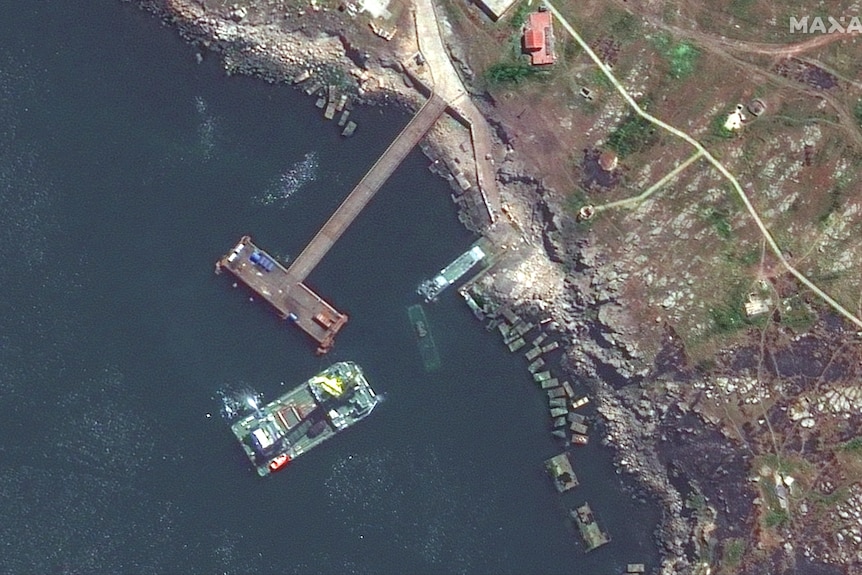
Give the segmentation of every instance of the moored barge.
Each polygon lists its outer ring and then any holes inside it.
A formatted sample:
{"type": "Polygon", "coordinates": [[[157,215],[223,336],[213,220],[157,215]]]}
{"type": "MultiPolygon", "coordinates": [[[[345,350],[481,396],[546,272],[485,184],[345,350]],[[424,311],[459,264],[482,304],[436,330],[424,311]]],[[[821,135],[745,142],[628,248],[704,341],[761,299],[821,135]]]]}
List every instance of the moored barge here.
{"type": "Polygon", "coordinates": [[[359,366],[353,362],[338,362],[273,401],[261,407],[253,405],[254,411],[234,423],[231,428],[260,476],[265,476],[281,469],[297,457],[368,416],[379,401],[359,366]]]}

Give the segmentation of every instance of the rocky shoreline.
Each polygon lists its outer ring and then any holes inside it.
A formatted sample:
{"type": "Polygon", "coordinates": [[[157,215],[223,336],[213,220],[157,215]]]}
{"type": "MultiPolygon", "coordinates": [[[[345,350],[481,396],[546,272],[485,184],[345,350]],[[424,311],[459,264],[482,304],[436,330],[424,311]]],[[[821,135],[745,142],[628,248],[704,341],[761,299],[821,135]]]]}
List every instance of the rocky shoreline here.
{"type": "MultiPolygon", "coordinates": [[[[627,272],[602,257],[549,190],[518,161],[505,127],[493,121],[493,111],[487,102],[479,102],[507,152],[498,170],[498,181],[512,228],[531,249],[506,269],[488,275],[483,289],[524,316],[547,322],[567,344],[561,368],[575,378],[589,381],[607,432],[603,441],[614,449],[617,471],[632,475],[643,489],[642,496],[658,499],[664,513],[655,537],[662,551],[661,574],[694,573],[699,550],[710,543],[714,512],[685,513],[686,502],[668,472],[667,460],[662,461],[657,444],[665,429],[676,426],[681,418],[695,419],[674,404],[673,394],[651,392],[640,384],[655,371],[638,348],[636,326],[627,326],[624,311],[616,301],[627,272]]],[[[291,83],[304,73],[338,84],[340,89],[353,95],[354,101],[369,104],[393,104],[415,109],[423,99],[403,73],[401,62],[386,55],[372,54],[353,47],[343,31],[323,25],[300,26],[293,32],[234,7],[216,11],[207,9],[203,0],[138,0],[140,6],[158,15],[166,25],[174,26],[188,42],[222,57],[227,74],[256,75],[272,83],[291,83]]],[[[429,134],[431,160],[458,157],[458,137],[441,128],[429,134]]],[[[481,231],[474,211],[480,202],[461,202],[462,220],[475,231],[481,231]]],[[[692,434],[703,433],[703,425],[691,424],[692,434]]]]}

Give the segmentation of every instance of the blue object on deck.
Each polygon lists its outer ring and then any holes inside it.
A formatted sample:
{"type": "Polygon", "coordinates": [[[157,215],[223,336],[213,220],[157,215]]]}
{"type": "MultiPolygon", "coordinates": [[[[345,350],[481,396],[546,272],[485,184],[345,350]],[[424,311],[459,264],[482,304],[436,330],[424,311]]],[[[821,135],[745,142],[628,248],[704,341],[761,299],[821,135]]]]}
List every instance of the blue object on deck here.
{"type": "Polygon", "coordinates": [[[258,263],[261,259],[262,255],[260,252],[256,251],[249,256],[249,260],[254,263],[258,263]]]}
{"type": "Polygon", "coordinates": [[[291,321],[295,322],[299,319],[298,318],[294,313],[290,313],[287,318],[291,321]]]}

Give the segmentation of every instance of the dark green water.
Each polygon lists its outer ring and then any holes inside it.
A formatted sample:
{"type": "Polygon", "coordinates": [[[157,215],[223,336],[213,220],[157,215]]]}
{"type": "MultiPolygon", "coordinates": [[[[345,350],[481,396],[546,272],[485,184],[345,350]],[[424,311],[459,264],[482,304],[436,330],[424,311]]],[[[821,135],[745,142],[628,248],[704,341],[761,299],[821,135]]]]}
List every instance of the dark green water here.
{"type": "Polygon", "coordinates": [[[345,141],[303,95],[247,78],[226,78],[212,57],[198,66],[192,49],[135,7],[108,0],[78,3],[53,0],[27,3],[3,15],[0,36],[0,238],[5,249],[0,280],[0,573],[619,573],[626,562],[657,560],[651,541],[656,510],[631,501],[611,467],[609,453],[593,445],[577,451],[575,461],[582,485],[564,499],[555,494],[541,464],[559,450],[549,435],[545,399],[532,382],[521,355],[511,355],[450,292],[426,312],[444,363],[441,372],[424,375],[405,309],[416,300],[414,286],[467,248],[472,239],[458,224],[445,186],[427,172],[424,157],[411,155],[308,281],[352,318],[329,357],[316,358],[307,339],[213,271],[213,263],[245,232],[280,257],[295,256],[408,119],[390,110],[358,109],[359,132],[345,141]],[[340,358],[362,364],[376,390],[388,397],[371,418],[264,481],[252,471],[219,412],[219,394],[249,388],[269,399],[340,358]],[[615,540],[587,556],[566,517],[566,507],[588,499],[615,540]]]}

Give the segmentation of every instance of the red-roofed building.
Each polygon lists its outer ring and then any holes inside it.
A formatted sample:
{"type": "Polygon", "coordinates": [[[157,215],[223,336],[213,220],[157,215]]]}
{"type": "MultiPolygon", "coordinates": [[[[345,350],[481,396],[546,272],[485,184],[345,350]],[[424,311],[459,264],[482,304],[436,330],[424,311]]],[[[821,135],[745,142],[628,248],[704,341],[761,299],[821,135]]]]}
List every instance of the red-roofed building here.
{"type": "Polygon", "coordinates": [[[547,11],[538,11],[540,12],[531,13],[524,29],[523,41],[524,45],[524,50],[531,56],[531,65],[541,65],[552,64],[555,60],[553,31],[552,26],[551,13],[547,11]]]}

